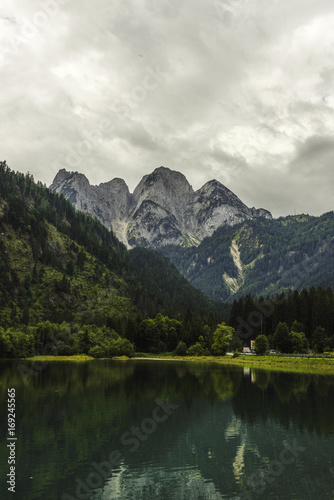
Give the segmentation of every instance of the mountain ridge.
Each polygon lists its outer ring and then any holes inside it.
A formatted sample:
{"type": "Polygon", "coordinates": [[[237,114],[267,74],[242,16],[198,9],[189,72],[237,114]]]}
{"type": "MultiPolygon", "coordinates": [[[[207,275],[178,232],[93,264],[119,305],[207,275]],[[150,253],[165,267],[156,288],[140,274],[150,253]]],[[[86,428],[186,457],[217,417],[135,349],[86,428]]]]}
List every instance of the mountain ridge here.
{"type": "Polygon", "coordinates": [[[249,208],[231,191],[215,179],[208,181],[196,192],[183,174],[160,167],[142,179],[131,195],[124,180],[113,181],[105,188],[110,200],[110,205],[93,202],[97,187],[89,187],[89,181],[77,173],[60,172],[60,182],[57,186],[69,199],[73,199],[85,211],[93,210],[100,219],[108,217],[118,237],[121,232],[129,247],[150,247],[171,258],[181,273],[192,285],[217,301],[231,301],[249,293],[255,295],[268,295],[290,289],[299,290],[303,287],[316,286],[334,286],[333,264],[334,260],[333,240],[334,228],[333,213],[323,214],[320,218],[304,215],[283,217],[272,219],[271,214],[263,209],[249,208]],[[110,186],[117,187],[118,193],[111,194],[110,186]]]}
{"type": "Polygon", "coordinates": [[[50,189],[62,194],[79,209],[97,217],[108,229],[112,229],[118,238],[129,248],[138,246],[157,248],[171,244],[186,246],[197,246],[205,237],[210,236],[221,225],[232,226],[245,220],[259,217],[272,218],[271,213],[263,208],[257,209],[248,207],[231,191],[215,179],[208,181],[199,189],[195,191],[185,176],[180,172],[164,167],[159,167],[143,177],[131,194],[124,179],[117,178],[97,186],[91,185],[85,175],[77,172],[71,172],[61,169],[55,177],[50,189]]]}

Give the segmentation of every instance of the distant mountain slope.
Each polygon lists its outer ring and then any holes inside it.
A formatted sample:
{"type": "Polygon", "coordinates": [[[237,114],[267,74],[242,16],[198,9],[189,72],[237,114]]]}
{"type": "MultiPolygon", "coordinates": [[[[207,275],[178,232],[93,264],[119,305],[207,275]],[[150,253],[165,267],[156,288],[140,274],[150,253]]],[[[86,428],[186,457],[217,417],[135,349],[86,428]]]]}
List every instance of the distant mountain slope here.
{"type": "Polygon", "coordinates": [[[163,167],[154,170],[151,174],[144,176],[132,194],[122,179],[117,179],[92,187],[84,175],[77,172],[68,172],[64,169],[59,171],[49,189],[63,194],[77,209],[95,216],[108,228],[112,228],[117,237],[129,247],[138,246],[156,248],[169,244],[188,246],[198,245],[205,237],[211,236],[216,229],[222,225],[228,227],[249,219],[261,217],[272,219],[270,212],[263,209],[248,208],[237,196],[216,180],[209,181],[203,187],[195,192],[183,174],[163,167]]]}
{"type": "Polygon", "coordinates": [[[256,295],[274,294],[290,288],[300,290],[304,287],[317,286],[334,287],[334,212],[329,212],[317,218],[305,215],[285,217],[274,220],[259,219],[246,221],[231,228],[220,227],[212,236],[207,238],[196,248],[182,248],[171,245],[158,250],[172,259],[185,277],[196,287],[216,300],[232,300],[248,293],[256,295]]]}
{"type": "Polygon", "coordinates": [[[128,251],[128,262],[135,271],[140,281],[136,291],[138,295],[136,302],[138,303],[142,302],[141,309],[144,306],[147,313],[152,316],[152,311],[150,311],[150,304],[155,309],[160,306],[170,315],[175,315],[176,311],[184,316],[191,314],[206,316],[216,317],[228,310],[222,306],[214,305],[212,301],[209,301],[207,296],[192,286],[190,284],[186,278],[181,275],[176,266],[172,261],[159,253],[152,250],[138,247],[128,251]]]}

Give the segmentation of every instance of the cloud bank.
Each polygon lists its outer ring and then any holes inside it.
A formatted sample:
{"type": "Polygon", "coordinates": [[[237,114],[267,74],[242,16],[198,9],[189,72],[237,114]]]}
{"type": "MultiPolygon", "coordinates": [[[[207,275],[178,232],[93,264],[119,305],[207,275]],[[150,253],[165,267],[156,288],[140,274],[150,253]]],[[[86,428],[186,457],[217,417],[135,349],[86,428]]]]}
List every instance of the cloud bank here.
{"type": "Polygon", "coordinates": [[[161,165],[182,171],[195,189],[215,177],[237,194],[247,205],[267,208],[276,216],[304,212],[316,215],[334,209],[333,188],[334,144],[334,6],[330,0],[270,0],[160,0],[95,1],[53,0],[4,0],[0,8],[0,67],[1,85],[0,102],[2,117],[0,125],[1,156],[13,169],[32,173],[37,180],[50,184],[59,167],[82,172],[95,184],[122,176],[132,190],[144,175],[161,165]]]}

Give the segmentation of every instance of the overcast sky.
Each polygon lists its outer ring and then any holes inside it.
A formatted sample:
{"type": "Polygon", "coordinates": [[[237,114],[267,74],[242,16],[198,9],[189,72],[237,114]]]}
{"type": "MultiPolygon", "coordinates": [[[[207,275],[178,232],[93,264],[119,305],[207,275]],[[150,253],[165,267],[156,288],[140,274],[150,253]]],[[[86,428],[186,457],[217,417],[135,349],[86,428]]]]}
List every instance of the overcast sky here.
{"type": "Polygon", "coordinates": [[[36,179],[49,185],[60,168],[83,172],[94,185],[118,177],[124,178],[132,191],[143,175],[162,165],[184,173],[195,190],[213,177],[226,185],[248,205],[269,209],[275,217],[295,212],[317,215],[334,209],[333,184],[334,168],[334,0],[2,0],[0,8],[0,94],[1,116],[0,128],[1,156],[12,169],[32,173],[36,179]]]}

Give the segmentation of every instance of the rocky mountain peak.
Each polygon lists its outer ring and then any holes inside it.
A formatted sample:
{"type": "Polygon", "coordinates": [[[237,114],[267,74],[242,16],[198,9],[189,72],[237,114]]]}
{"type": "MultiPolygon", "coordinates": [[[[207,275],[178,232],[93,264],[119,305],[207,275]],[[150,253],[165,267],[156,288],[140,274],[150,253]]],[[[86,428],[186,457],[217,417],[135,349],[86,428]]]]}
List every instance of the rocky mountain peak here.
{"type": "Polygon", "coordinates": [[[104,188],[117,189],[115,188],[124,189],[128,191],[129,191],[129,189],[124,179],[119,178],[115,178],[111,180],[104,183],[100,183],[98,187],[100,188],[102,187],[104,188]]]}
{"type": "Polygon", "coordinates": [[[193,192],[193,189],[183,174],[165,167],[159,167],[152,172],[151,174],[144,176],[134,191],[133,195],[135,206],[138,207],[144,200],[148,199],[162,206],[175,215],[181,211],[183,211],[189,199],[193,192]]]}
{"type": "Polygon", "coordinates": [[[123,198],[127,199],[129,204],[131,204],[132,195],[131,195],[128,187],[124,180],[120,178],[115,178],[110,181],[104,183],[100,183],[99,186],[94,186],[98,193],[103,193],[103,197],[114,199],[114,202],[117,203],[117,199],[123,198]]]}
{"type": "Polygon", "coordinates": [[[186,190],[193,191],[191,186],[185,176],[180,172],[171,169],[167,167],[162,166],[155,169],[152,173],[147,176],[147,180],[150,182],[155,182],[159,179],[171,185],[177,186],[182,185],[186,190]]]}
{"type": "Polygon", "coordinates": [[[53,184],[60,183],[62,182],[69,177],[70,177],[73,172],[72,173],[67,171],[65,168],[59,170],[54,179],[53,184]]]}
{"type": "Polygon", "coordinates": [[[210,200],[210,205],[213,199],[217,200],[219,205],[229,205],[238,206],[242,210],[247,209],[247,207],[236,195],[220,182],[214,179],[206,183],[195,193],[195,197],[203,199],[210,200]]]}
{"type": "Polygon", "coordinates": [[[185,176],[181,173],[162,166],[155,169],[151,174],[144,176],[134,191],[134,197],[137,198],[138,194],[145,190],[153,188],[154,191],[164,190],[168,190],[176,193],[181,191],[181,189],[183,193],[192,193],[193,191],[192,187],[189,183],[185,176]]]}
{"type": "Polygon", "coordinates": [[[85,175],[77,172],[70,172],[65,169],[61,169],[57,174],[53,182],[50,187],[50,189],[59,192],[63,193],[65,197],[71,201],[76,208],[80,210],[82,207],[77,195],[80,193],[80,196],[86,196],[90,188],[90,184],[88,180],[85,175]]]}
{"type": "Polygon", "coordinates": [[[254,217],[264,217],[271,218],[271,213],[263,209],[248,208],[235,194],[217,180],[213,179],[202,186],[199,190],[195,191],[182,173],[161,166],[142,178],[132,195],[123,179],[115,178],[98,186],[91,186],[85,176],[76,172],[67,172],[64,168],[58,172],[50,188],[65,195],[77,208],[98,217],[106,227],[112,228],[118,238],[129,247],[135,246],[160,247],[168,244],[187,245],[198,244],[204,237],[209,236],[221,225],[230,226],[254,217]]]}

